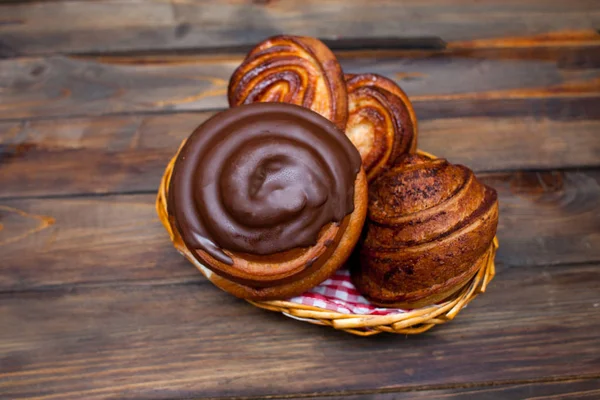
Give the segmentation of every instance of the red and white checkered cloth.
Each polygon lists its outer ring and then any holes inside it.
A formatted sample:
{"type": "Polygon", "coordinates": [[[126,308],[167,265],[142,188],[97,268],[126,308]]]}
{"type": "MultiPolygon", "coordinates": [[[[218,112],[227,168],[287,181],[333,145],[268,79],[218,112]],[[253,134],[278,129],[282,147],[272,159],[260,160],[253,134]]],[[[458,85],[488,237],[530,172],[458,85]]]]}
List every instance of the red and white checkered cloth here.
{"type": "Polygon", "coordinates": [[[328,310],[346,314],[377,315],[386,315],[406,312],[406,310],[399,309],[379,308],[373,305],[357,291],[351,280],[349,271],[345,269],[341,269],[330,278],[311,290],[299,296],[293,298],[288,301],[300,304],[317,307],[328,310]]]}

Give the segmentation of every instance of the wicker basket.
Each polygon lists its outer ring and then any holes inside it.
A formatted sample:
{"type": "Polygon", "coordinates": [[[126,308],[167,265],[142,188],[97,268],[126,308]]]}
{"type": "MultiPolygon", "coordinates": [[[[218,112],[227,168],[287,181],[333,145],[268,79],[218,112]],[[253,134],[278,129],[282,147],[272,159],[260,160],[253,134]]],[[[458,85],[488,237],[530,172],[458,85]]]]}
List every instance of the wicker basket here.
{"type": "MultiPolygon", "coordinates": [[[[370,315],[344,314],[316,307],[304,305],[288,301],[247,301],[255,306],[264,309],[281,313],[290,317],[314,324],[325,325],[357,335],[364,336],[369,336],[383,332],[403,334],[418,334],[426,331],[437,325],[450,321],[474,298],[480,293],[484,292],[495,274],[494,258],[498,245],[498,241],[495,237],[493,242],[486,254],[481,268],[468,284],[444,302],[435,305],[412,310],[402,313],[386,315],[370,315]]],[[[167,166],[161,182],[156,203],[157,212],[161,221],[167,230],[176,249],[198,268],[202,274],[210,280],[212,272],[196,260],[184,244],[168,216],[166,201],[167,191],[176,155],[167,166]]],[[[433,155],[420,151],[418,153],[435,159],[433,155]]]]}

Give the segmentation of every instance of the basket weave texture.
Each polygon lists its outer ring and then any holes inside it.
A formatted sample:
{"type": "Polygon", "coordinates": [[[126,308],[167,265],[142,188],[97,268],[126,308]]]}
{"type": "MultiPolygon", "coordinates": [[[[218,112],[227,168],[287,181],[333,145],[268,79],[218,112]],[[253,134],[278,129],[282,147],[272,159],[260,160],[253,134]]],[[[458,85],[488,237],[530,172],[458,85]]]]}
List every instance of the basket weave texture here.
{"type": "MultiPolygon", "coordinates": [[[[294,302],[277,300],[271,301],[247,301],[253,305],[260,308],[281,313],[290,317],[314,324],[328,326],[360,336],[370,336],[384,332],[402,334],[418,334],[426,331],[437,325],[445,323],[451,320],[472,300],[479,294],[484,292],[495,274],[494,258],[498,247],[498,241],[496,237],[487,252],[483,255],[485,259],[480,269],[467,285],[443,302],[434,305],[399,313],[384,315],[345,314],[294,302]]],[[[162,178],[156,202],[156,207],[160,220],[167,230],[176,249],[190,261],[210,281],[213,272],[198,262],[183,242],[167,213],[167,192],[176,155],[169,163],[162,178]]],[[[436,157],[419,150],[419,154],[434,158],[436,157]]]]}

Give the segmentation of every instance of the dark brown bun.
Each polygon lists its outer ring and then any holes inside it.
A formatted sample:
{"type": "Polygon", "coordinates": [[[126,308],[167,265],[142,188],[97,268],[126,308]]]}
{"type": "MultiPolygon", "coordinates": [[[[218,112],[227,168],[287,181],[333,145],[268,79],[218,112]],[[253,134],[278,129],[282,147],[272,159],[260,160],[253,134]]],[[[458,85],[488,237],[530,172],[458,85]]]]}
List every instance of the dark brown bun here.
{"type": "Polygon", "coordinates": [[[352,270],[352,278],[358,290],[373,303],[385,307],[418,308],[439,302],[462,288],[475,274],[483,262],[495,236],[498,219],[498,204],[496,191],[480,183],[469,169],[463,166],[450,164],[445,159],[434,159],[419,155],[409,155],[400,159],[397,164],[374,181],[369,190],[369,209],[364,241],[359,251],[359,264],[352,270]]]}

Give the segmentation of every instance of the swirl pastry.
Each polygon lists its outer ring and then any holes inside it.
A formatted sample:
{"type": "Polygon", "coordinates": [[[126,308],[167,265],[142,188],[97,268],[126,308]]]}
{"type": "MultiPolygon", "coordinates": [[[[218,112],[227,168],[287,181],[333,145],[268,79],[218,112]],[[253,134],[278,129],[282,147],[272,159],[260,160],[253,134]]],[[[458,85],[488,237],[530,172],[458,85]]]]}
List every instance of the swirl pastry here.
{"type": "Polygon", "coordinates": [[[414,153],[417,145],[417,120],[411,104],[406,94],[392,81],[379,75],[369,74],[352,75],[346,74],[346,81],[348,96],[349,116],[346,129],[346,133],[360,152],[368,179],[371,181],[385,169],[394,163],[398,157],[405,153],[414,153]]]}
{"type": "Polygon", "coordinates": [[[352,271],[353,280],[358,290],[374,303],[383,306],[407,308],[417,308],[432,304],[444,299],[462,288],[480,268],[491,248],[498,221],[498,204],[496,191],[480,183],[469,168],[459,165],[453,165],[442,159],[433,159],[418,155],[408,155],[401,158],[396,165],[373,182],[369,190],[368,220],[365,240],[360,250],[360,265],[352,271]]]}
{"type": "Polygon", "coordinates": [[[276,36],[259,43],[247,56],[231,77],[228,90],[228,99],[231,107],[258,102],[281,102],[299,105],[313,110],[333,122],[340,130],[345,131],[348,113],[346,88],[342,70],[333,53],[318,39],[308,37],[288,36],[276,36]]]}
{"type": "Polygon", "coordinates": [[[284,299],[299,294],[320,283],[337,270],[350,254],[360,235],[366,214],[367,196],[366,177],[361,167],[360,156],[347,137],[325,118],[305,108],[283,103],[259,103],[229,109],[213,117],[196,129],[182,147],[174,160],[167,196],[169,223],[173,240],[182,241],[193,262],[219,287],[239,297],[254,300],[284,299]]]}

